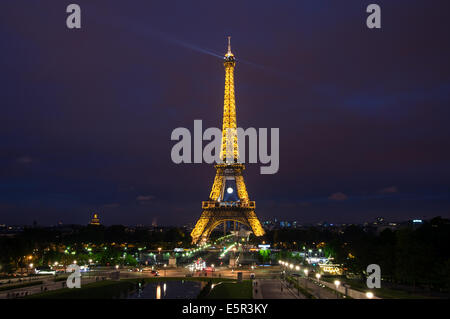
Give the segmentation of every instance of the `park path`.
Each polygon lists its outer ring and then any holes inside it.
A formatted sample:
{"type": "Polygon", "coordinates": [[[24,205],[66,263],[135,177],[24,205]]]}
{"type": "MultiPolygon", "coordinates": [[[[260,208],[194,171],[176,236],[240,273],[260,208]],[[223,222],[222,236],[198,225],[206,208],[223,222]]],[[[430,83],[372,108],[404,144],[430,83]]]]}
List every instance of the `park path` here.
{"type": "Polygon", "coordinates": [[[318,285],[318,282],[314,280],[307,280],[304,278],[299,278],[299,282],[301,286],[314,296],[315,298],[320,299],[336,299],[337,295],[332,291],[328,289],[322,287],[318,285]]]}
{"type": "Polygon", "coordinates": [[[253,281],[253,298],[256,299],[306,299],[302,294],[299,295],[293,288],[289,288],[287,284],[279,279],[258,279],[253,281]]]}

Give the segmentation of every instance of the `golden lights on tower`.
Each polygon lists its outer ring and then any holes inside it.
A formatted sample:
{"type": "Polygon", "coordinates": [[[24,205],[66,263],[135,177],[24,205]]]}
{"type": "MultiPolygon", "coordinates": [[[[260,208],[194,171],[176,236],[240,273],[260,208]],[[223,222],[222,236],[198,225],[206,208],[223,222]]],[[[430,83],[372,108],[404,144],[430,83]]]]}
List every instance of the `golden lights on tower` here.
{"type": "Polygon", "coordinates": [[[222,133],[222,139],[220,157],[222,163],[215,165],[216,170],[216,174],[208,201],[202,201],[202,213],[191,234],[193,244],[200,240],[206,241],[213,229],[219,225],[231,221],[236,225],[241,224],[251,228],[255,236],[261,236],[265,234],[261,224],[256,215],[255,210],[255,201],[250,201],[242,173],[245,168],[244,164],[239,163],[239,155],[237,131],[236,108],[234,84],[234,70],[236,63],[235,57],[231,50],[231,40],[228,36],[228,50],[224,57],[225,77],[224,102],[222,133]]]}

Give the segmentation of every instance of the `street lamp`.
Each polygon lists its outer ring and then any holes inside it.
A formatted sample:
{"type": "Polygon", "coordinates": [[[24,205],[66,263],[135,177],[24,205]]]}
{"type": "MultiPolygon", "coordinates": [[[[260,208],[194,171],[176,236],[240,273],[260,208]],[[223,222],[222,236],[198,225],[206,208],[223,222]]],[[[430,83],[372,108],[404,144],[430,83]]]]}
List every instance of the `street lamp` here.
{"type": "Polygon", "coordinates": [[[374,296],[372,292],[366,292],[366,296],[368,299],[372,299],[374,296]]]}
{"type": "Polygon", "coordinates": [[[304,269],[305,277],[305,287],[307,290],[307,281],[308,273],[308,269],[304,269]]]}
{"type": "Polygon", "coordinates": [[[295,267],[296,271],[299,271],[300,269],[300,267],[298,265],[295,267]]]}
{"type": "Polygon", "coordinates": [[[338,293],[338,289],[340,284],[341,284],[339,280],[335,280],[334,283],[336,287],[336,294],[337,298],[339,298],[338,295],[339,297],[338,293]]]}
{"type": "Polygon", "coordinates": [[[318,273],[316,273],[315,277],[317,278],[319,285],[318,294],[319,300],[320,298],[320,289],[321,291],[320,286],[320,279],[321,275],[318,273]]]}

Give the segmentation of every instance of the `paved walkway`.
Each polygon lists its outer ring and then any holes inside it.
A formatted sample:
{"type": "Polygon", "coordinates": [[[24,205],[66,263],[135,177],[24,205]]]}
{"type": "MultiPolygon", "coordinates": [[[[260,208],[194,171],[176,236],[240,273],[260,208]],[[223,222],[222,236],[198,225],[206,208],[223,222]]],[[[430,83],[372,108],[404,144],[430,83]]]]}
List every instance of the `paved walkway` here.
{"type": "Polygon", "coordinates": [[[258,279],[253,281],[253,298],[256,299],[306,299],[302,294],[298,295],[297,291],[293,288],[289,288],[285,282],[283,282],[279,279],[258,279]]]}
{"type": "Polygon", "coordinates": [[[336,293],[327,289],[323,287],[319,286],[318,282],[314,280],[307,280],[304,278],[300,278],[299,281],[300,285],[304,288],[315,297],[318,299],[335,299],[337,298],[336,293]]]}

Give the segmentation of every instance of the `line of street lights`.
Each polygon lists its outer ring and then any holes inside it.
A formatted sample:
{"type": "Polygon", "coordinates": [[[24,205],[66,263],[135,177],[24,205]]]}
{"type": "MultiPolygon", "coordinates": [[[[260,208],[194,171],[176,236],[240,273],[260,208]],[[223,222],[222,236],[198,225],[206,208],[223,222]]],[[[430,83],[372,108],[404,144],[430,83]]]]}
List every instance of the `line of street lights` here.
{"type": "MultiPolygon", "coordinates": [[[[292,270],[295,268],[296,272],[301,270],[300,266],[280,260],[279,259],[279,264],[283,266],[292,270]]],[[[336,287],[336,297],[339,298],[339,292],[338,290],[341,283],[339,280],[334,280],[334,284],[336,287]]],[[[309,271],[307,267],[303,270],[305,275],[305,287],[307,290],[307,280],[309,271]]],[[[371,299],[374,298],[374,294],[370,291],[365,294],[367,299],[371,299]]],[[[316,273],[315,277],[320,285],[320,282],[321,274],[317,273],[316,273]]],[[[319,299],[320,297],[320,288],[319,290],[319,299]]],[[[298,285],[299,283],[299,276],[298,278],[298,285]]]]}

